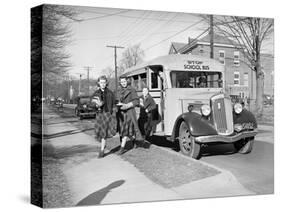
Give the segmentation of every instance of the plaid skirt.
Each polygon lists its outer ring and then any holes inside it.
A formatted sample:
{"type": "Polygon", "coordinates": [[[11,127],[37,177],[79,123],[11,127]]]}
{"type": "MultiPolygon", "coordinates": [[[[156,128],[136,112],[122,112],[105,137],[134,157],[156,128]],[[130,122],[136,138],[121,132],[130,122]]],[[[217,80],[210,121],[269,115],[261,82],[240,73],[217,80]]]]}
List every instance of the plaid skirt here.
{"type": "Polygon", "coordinates": [[[97,140],[99,141],[103,138],[105,139],[113,137],[116,133],[117,129],[117,124],[116,117],[115,113],[103,112],[96,114],[96,118],[94,124],[95,135],[97,140]]]}
{"type": "Polygon", "coordinates": [[[118,115],[118,130],[121,137],[126,137],[124,136],[131,138],[136,134],[134,125],[132,120],[129,114],[125,112],[119,112],[118,115]]]}

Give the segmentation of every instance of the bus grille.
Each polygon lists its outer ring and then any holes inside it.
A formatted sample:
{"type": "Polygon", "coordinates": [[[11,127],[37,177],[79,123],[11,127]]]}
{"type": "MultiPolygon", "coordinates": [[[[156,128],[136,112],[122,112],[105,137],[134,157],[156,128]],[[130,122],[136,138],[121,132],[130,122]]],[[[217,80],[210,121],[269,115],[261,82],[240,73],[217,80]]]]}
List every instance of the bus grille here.
{"type": "Polygon", "coordinates": [[[212,104],[213,118],[216,129],[219,134],[228,135],[232,133],[233,133],[233,118],[232,111],[231,100],[228,98],[223,98],[225,97],[219,98],[215,97],[212,102],[212,104]]]}

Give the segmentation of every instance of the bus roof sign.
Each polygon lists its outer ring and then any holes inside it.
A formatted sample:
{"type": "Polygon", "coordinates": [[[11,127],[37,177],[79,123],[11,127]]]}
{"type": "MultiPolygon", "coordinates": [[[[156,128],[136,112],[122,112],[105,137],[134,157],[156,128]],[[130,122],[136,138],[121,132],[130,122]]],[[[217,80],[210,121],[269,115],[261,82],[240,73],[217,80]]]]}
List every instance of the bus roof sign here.
{"type": "Polygon", "coordinates": [[[219,61],[212,59],[200,56],[195,55],[177,54],[170,54],[172,55],[161,56],[146,62],[144,62],[128,69],[124,72],[125,75],[129,75],[130,73],[143,68],[151,66],[155,66],[160,65],[167,69],[172,70],[189,70],[196,71],[194,70],[201,71],[219,71],[223,72],[224,70],[224,65],[219,62],[219,61]]]}

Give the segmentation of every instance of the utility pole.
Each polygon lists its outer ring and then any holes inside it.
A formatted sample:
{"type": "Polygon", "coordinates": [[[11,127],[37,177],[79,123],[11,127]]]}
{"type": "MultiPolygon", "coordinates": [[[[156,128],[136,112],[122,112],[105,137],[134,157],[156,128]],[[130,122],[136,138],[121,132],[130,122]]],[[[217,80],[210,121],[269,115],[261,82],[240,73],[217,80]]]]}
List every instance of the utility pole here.
{"type": "Polygon", "coordinates": [[[79,74],[79,86],[78,91],[79,89],[78,93],[79,97],[81,93],[81,82],[82,74],[79,74]]]}
{"type": "Polygon", "coordinates": [[[68,103],[70,103],[70,77],[68,72],[67,76],[67,80],[68,94],[68,103]]]}
{"type": "Polygon", "coordinates": [[[105,47],[114,48],[114,55],[115,61],[114,59],[115,63],[115,92],[117,93],[118,84],[117,71],[117,48],[121,49],[125,47],[117,46],[108,46],[110,45],[107,46],[105,47]]]}
{"type": "Polygon", "coordinates": [[[92,67],[88,66],[83,67],[86,69],[87,73],[87,85],[88,89],[87,90],[89,96],[90,94],[90,85],[89,76],[89,72],[92,67]]]}
{"type": "Polygon", "coordinates": [[[214,58],[214,32],[213,19],[213,15],[210,15],[210,29],[209,33],[210,37],[210,58],[214,58]]]}
{"type": "Polygon", "coordinates": [[[75,73],[79,75],[79,79],[78,90],[78,96],[80,96],[81,92],[81,83],[82,75],[84,74],[79,73],[75,73]]]}

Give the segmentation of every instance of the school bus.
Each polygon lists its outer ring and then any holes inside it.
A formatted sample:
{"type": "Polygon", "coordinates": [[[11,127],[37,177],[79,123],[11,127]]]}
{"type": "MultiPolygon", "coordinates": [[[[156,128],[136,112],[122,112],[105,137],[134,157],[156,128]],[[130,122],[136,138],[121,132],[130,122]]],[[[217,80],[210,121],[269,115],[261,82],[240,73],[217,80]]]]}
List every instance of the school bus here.
{"type": "Polygon", "coordinates": [[[225,92],[225,66],[216,60],[200,56],[181,54],[174,54],[159,57],[130,68],[125,71],[123,75],[127,76],[131,82],[131,84],[139,93],[144,86],[149,88],[149,92],[156,102],[160,119],[155,130],[154,134],[165,136],[169,140],[173,142],[178,142],[180,149],[183,154],[193,158],[200,158],[201,146],[222,143],[233,143],[240,153],[248,153],[252,150],[254,139],[257,133],[257,123],[253,114],[247,110],[239,103],[233,105],[229,96],[225,92]]]}

